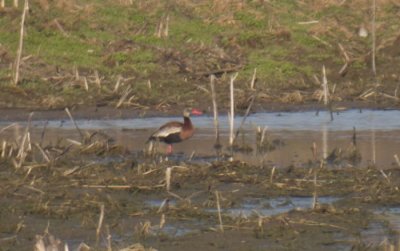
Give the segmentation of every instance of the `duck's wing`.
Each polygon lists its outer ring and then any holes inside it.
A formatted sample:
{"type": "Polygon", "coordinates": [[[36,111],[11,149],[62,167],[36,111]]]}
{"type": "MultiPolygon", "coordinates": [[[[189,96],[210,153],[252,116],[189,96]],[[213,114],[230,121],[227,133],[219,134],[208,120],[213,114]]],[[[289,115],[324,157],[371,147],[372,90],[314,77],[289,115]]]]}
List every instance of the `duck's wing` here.
{"type": "Polygon", "coordinates": [[[183,123],[174,121],[163,125],[149,137],[151,138],[149,139],[162,138],[166,137],[172,134],[179,133],[183,130],[183,123]]]}

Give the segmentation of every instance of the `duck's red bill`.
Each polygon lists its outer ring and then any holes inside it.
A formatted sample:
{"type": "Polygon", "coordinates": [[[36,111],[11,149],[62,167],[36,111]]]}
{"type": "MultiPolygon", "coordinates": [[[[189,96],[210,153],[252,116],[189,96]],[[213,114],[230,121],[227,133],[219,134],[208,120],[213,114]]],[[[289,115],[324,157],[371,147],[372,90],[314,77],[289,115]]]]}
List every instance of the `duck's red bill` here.
{"type": "Polygon", "coordinates": [[[193,108],[191,112],[192,115],[202,115],[203,113],[203,112],[197,109],[193,108]]]}

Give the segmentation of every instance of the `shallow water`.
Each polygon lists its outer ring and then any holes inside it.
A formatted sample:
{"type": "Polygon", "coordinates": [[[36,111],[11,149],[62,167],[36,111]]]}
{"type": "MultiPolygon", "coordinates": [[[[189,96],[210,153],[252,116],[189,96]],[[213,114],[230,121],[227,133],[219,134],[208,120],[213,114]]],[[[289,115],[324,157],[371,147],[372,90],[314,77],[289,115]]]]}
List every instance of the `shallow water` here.
{"type": "MultiPolygon", "coordinates": [[[[233,217],[248,217],[252,215],[267,216],[272,216],[288,212],[292,210],[301,210],[308,209],[312,208],[313,202],[313,197],[279,197],[275,198],[255,198],[247,199],[239,205],[231,208],[222,209],[222,213],[226,214],[233,217]]],[[[339,198],[327,196],[328,197],[321,197],[317,199],[317,203],[322,204],[330,204],[338,200],[339,198]]],[[[210,212],[216,212],[218,209],[211,209],[210,212]]]]}
{"type": "MultiPolygon", "coordinates": [[[[294,197],[288,196],[289,197],[263,198],[247,198],[241,203],[230,208],[221,208],[221,213],[228,216],[236,218],[237,217],[242,217],[246,218],[252,215],[258,215],[263,217],[268,216],[273,216],[288,212],[292,210],[298,210],[311,209],[313,202],[313,197],[294,197]]],[[[172,224],[168,223],[164,228],[159,230],[159,232],[174,236],[181,236],[190,233],[198,232],[202,228],[206,228],[208,224],[199,221],[194,224],[176,224],[176,222],[172,224]]],[[[156,210],[165,206],[166,200],[150,199],[145,202],[146,205],[151,208],[156,210]]],[[[317,202],[320,204],[330,204],[340,199],[336,197],[326,196],[324,197],[320,197],[317,202]]],[[[216,208],[209,208],[204,211],[216,214],[218,212],[216,208]]],[[[175,207],[177,202],[177,201],[173,199],[168,201],[169,206],[175,207]]]]}
{"type": "MultiPolygon", "coordinates": [[[[343,166],[349,165],[366,166],[376,163],[380,168],[387,168],[397,166],[394,156],[400,148],[400,111],[394,110],[388,111],[366,110],[348,110],[334,115],[334,120],[330,121],[330,114],[325,111],[317,114],[313,111],[304,112],[266,113],[256,113],[248,117],[236,141],[241,146],[245,146],[251,152],[243,153],[235,153],[234,158],[256,164],[263,164],[267,163],[278,167],[291,165],[295,166],[303,165],[309,161],[317,159],[327,158],[335,149],[345,154],[351,147],[354,127],[357,131],[357,148],[361,155],[361,161],[354,163],[350,162],[331,162],[343,166]],[[267,127],[265,141],[278,142],[275,151],[257,153],[256,127],[262,128],[267,127]],[[313,156],[311,148],[315,143],[317,156],[313,156]]],[[[78,127],[84,132],[101,131],[114,139],[116,143],[124,146],[134,152],[139,152],[145,149],[147,139],[156,128],[168,121],[182,119],[177,117],[157,117],[153,118],[137,118],[122,120],[77,120],[78,127]]],[[[210,116],[193,117],[196,128],[195,134],[191,139],[174,146],[174,154],[168,158],[176,161],[187,160],[191,154],[193,161],[212,161],[216,159],[213,120],[210,116]]],[[[32,121],[31,136],[33,140],[40,140],[45,124],[46,128],[43,139],[44,143],[54,143],[65,137],[80,141],[79,134],[72,123],[68,120],[58,121],[32,121]]],[[[231,154],[227,151],[228,141],[228,124],[226,116],[220,116],[220,138],[226,154],[231,154]]],[[[24,133],[24,123],[16,125],[0,132],[0,136],[7,138],[15,138],[24,133]]],[[[242,118],[238,116],[235,120],[237,128],[241,122],[242,118]]],[[[13,123],[2,121],[0,126],[4,127],[13,123]]],[[[159,145],[159,151],[165,151],[165,144],[159,145]]]]}
{"type": "Polygon", "coordinates": [[[396,232],[400,234],[400,207],[398,206],[394,206],[396,207],[387,207],[383,209],[377,210],[375,213],[381,217],[389,222],[389,227],[396,232]]]}
{"type": "MultiPolygon", "coordinates": [[[[246,120],[246,127],[259,126],[263,127],[266,126],[271,130],[320,131],[324,126],[329,131],[345,131],[352,130],[354,126],[358,130],[395,130],[399,129],[400,125],[398,118],[400,118],[400,110],[347,110],[341,112],[333,113],[333,121],[331,121],[330,113],[326,111],[284,112],[258,113],[251,114],[246,120]]],[[[118,128],[133,129],[143,129],[156,128],[160,125],[172,120],[180,121],[182,117],[152,117],[148,118],[117,119],[113,120],[75,120],[81,129],[93,129],[98,130],[118,128]]],[[[200,116],[192,117],[193,122],[197,128],[213,128],[213,120],[212,116],[200,116]]],[[[66,117],[59,120],[48,121],[48,127],[69,129],[73,129],[74,125],[66,117]]],[[[223,115],[219,117],[220,123],[220,129],[228,129],[229,124],[227,115],[223,115]]],[[[239,126],[243,118],[242,116],[235,116],[235,128],[239,126]]],[[[33,126],[42,127],[47,121],[33,121],[33,126]]],[[[0,121],[0,126],[8,125],[11,121],[0,121]]]]}

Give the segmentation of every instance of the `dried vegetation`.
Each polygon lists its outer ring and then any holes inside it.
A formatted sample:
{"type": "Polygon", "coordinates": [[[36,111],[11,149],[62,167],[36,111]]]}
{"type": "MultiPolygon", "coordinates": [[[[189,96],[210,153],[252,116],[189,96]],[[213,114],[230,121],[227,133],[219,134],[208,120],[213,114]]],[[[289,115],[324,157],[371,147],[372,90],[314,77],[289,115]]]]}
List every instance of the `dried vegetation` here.
{"type": "MultiPolygon", "coordinates": [[[[44,143],[47,128],[43,128],[42,137],[33,142],[30,135],[30,122],[12,138],[3,141],[1,148],[0,170],[1,204],[5,206],[0,209],[0,241],[2,247],[19,247],[23,250],[63,250],[65,244],[76,250],[155,250],[135,243],[163,250],[182,248],[189,250],[207,249],[211,243],[230,249],[241,243],[224,241],[231,238],[244,240],[247,247],[258,248],[265,245],[277,250],[284,250],[295,246],[307,249],[315,249],[328,244],[333,250],[343,246],[356,249],[368,247],[379,250],[398,246],[396,233],[372,212],[378,208],[396,206],[399,200],[400,172],[398,168],[381,170],[374,167],[351,167],[345,154],[336,156],[335,162],[315,158],[302,166],[279,168],[267,164],[251,165],[238,161],[225,161],[222,155],[220,161],[199,164],[188,160],[180,161],[166,161],[164,155],[146,156],[141,153],[130,153],[102,132],[89,133],[76,127],[77,139],[62,138],[55,144],[44,143]],[[284,204],[290,205],[295,198],[311,198],[309,207],[298,208],[275,215],[263,215],[262,210],[272,206],[265,204],[277,198],[287,198],[284,204]],[[376,224],[385,226],[387,239],[385,243],[370,243],[359,235],[376,224]],[[248,200],[263,201],[262,206],[245,215],[234,215],[228,210],[245,207],[248,200]],[[338,198],[334,203],[323,203],[326,197],[338,198]],[[31,238],[45,231],[42,235],[31,238]]],[[[260,130],[260,153],[278,149],[272,149],[265,131],[260,130]]],[[[2,134],[17,127],[17,123],[1,129],[2,134]]]]}

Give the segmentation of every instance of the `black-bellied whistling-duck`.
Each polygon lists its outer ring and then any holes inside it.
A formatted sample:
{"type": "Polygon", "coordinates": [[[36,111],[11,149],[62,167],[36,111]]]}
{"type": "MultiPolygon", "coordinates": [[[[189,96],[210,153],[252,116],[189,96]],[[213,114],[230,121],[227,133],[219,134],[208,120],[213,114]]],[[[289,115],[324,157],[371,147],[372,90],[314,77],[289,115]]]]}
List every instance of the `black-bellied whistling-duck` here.
{"type": "Polygon", "coordinates": [[[148,142],[156,141],[160,141],[168,144],[167,152],[168,154],[172,153],[172,144],[180,142],[189,139],[193,135],[194,131],[194,127],[190,119],[190,115],[200,115],[203,113],[197,109],[191,109],[185,108],[183,114],[184,122],[172,121],[167,123],[163,125],[149,137],[148,142]]]}

